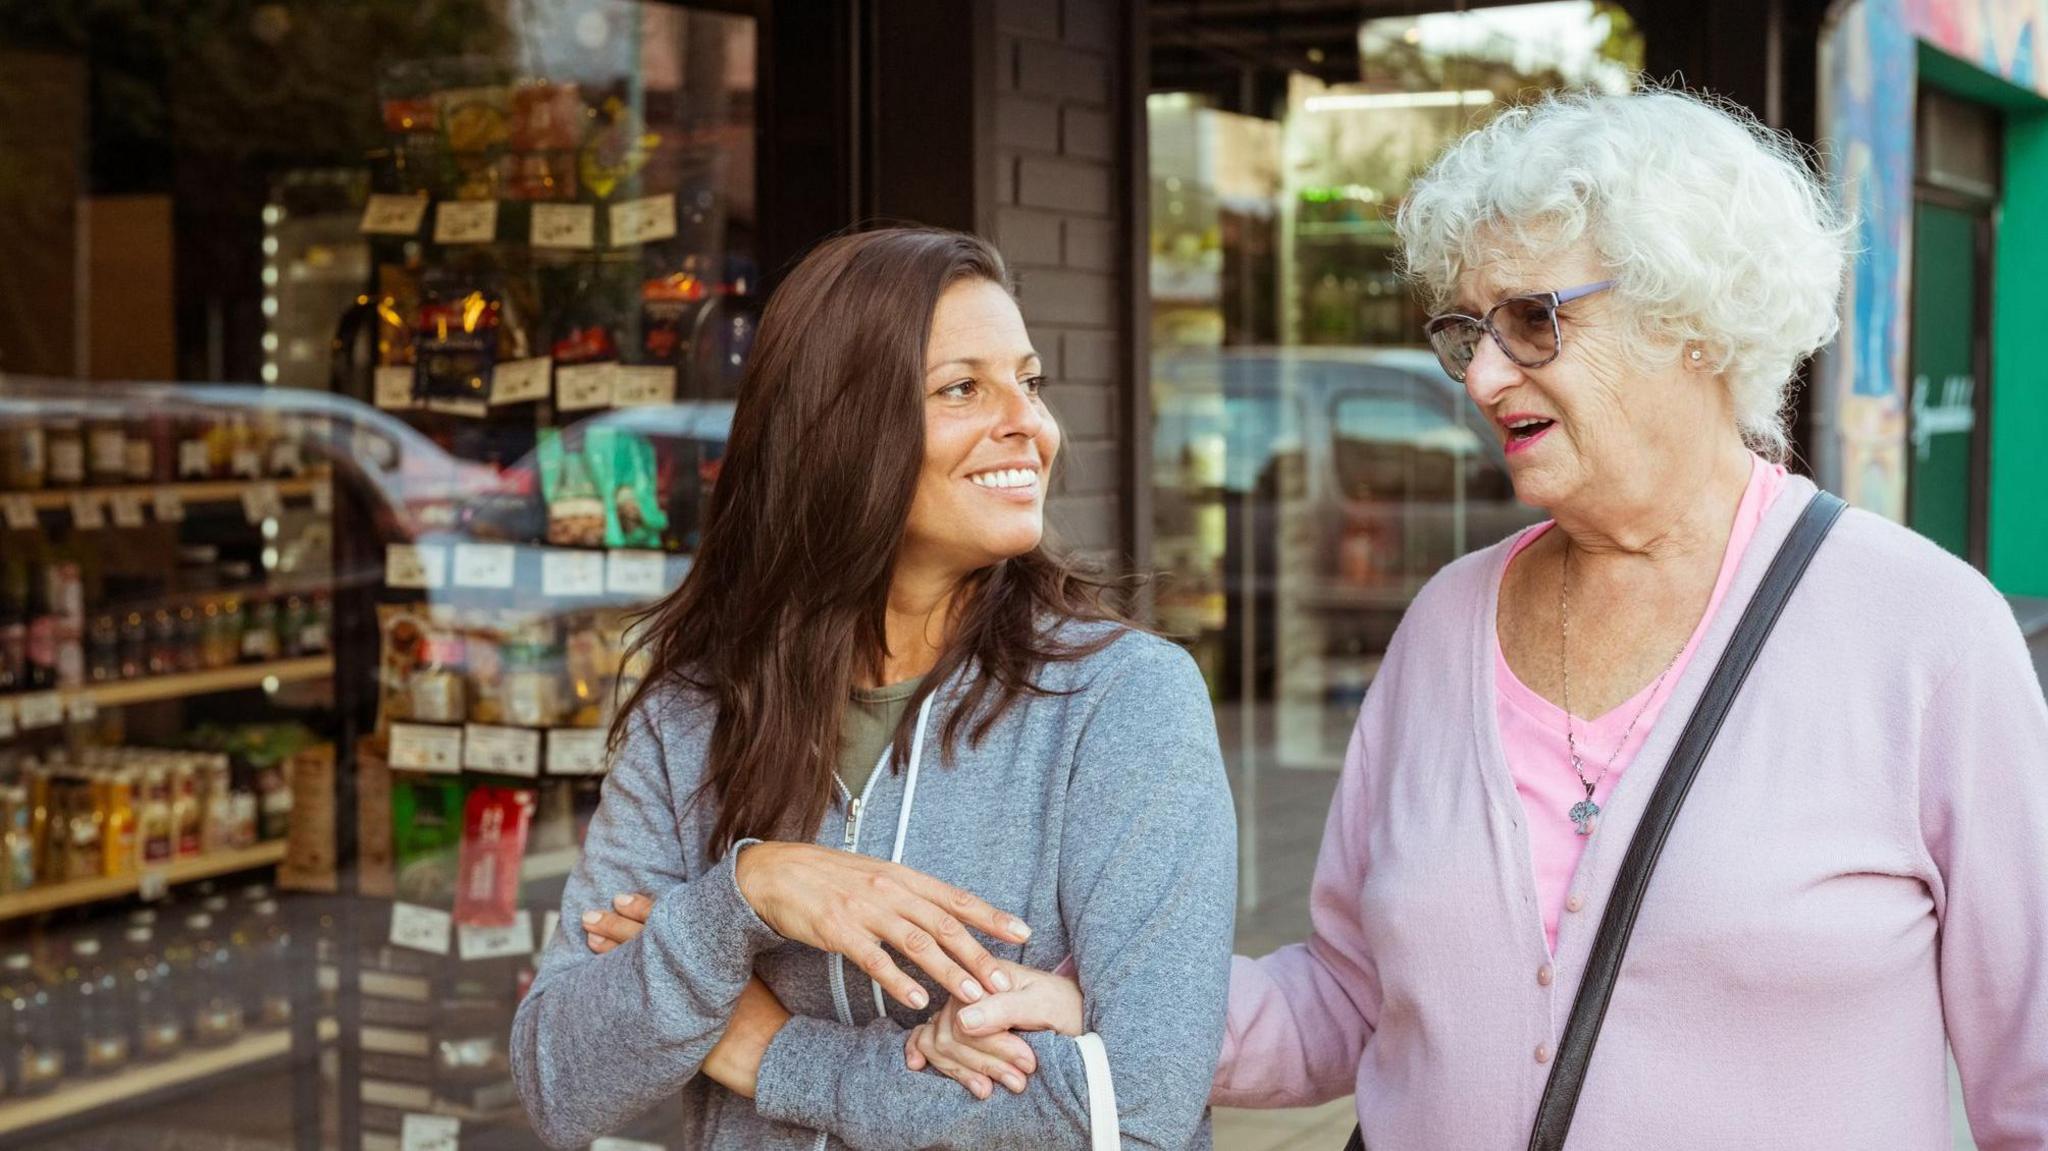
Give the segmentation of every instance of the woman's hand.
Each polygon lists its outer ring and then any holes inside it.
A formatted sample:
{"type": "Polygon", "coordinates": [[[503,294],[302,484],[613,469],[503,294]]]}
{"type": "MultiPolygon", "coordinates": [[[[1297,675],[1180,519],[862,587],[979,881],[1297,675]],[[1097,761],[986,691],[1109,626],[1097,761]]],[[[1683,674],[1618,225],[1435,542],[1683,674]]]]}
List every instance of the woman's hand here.
{"type": "Polygon", "coordinates": [[[1015,988],[970,1005],[954,1000],[905,1038],[906,1067],[914,1071],[928,1067],[962,1084],[979,1099],[990,1098],[993,1080],[1015,1093],[1023,1092],[1025,1078],[1036,1071],[1035,1052],[1014,1031],[1053,1031],[1074,1037],[1084,1033],[1083,1000],[1078,984],[1070,977],[999,961],[1015,988]]]}
{"type": "Polygon", "coordinates": [[[744,988],[725,1032],[702,1064],[701,1073],[738,1095],[750,1099],[754,1098],[760,1066],[768,1046],[791,1016],[774,994],[756,975],[744,988]]]}
{"type": "MultiPolygon", "coordinates": [[[[846,956],[896,1000],[917,1011],[930,1005],[926,991],[898,968],[882,945],[887,944],[969,1004],[983,1000],[987,987],[1005,993],[1014,987],[1003,965],[967,932],[969,926],[1018,944],[1029,938],[1029,926],[968,893],[911,869],[863,855],[805,844],[762,842],[743,848],[735,867],[741,894],[766,924],[787,939],[846,956]]],[[[652,909],[652,899],[644,895],[622,893],[614,898],[614,912],[589,911],[582,919],[590,948],[602,954],[638,935],[652,909]]]]}

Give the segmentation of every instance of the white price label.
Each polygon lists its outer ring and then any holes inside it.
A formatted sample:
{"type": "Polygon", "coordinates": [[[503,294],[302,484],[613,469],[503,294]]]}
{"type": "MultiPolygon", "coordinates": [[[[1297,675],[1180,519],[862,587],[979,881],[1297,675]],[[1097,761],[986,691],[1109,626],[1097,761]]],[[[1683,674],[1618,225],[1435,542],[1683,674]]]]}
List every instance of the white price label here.
{"type": "Polygon", "coordinates": [[[461,543],[454,546],[453,581],[456,587],[496,588],[511,588],[514,582],[516,551],[514,545],[461,543]]]}
{"type": "Polygon", "coordinates": [[[463,729],[455,726],[408,723],[393,723],[390,728],[389,752],[390,766],[394,768],[452,774],[460,771],[463,759],[463,729]]]}
{"type": "Polygon", "coordinates": [[[504,926],[488,926],[460,925],[457,929],[458,955],[465,961],[528,955],[533,953],[533,925],[530,912],[523,909],[516,912],[512,923],[504,926]]]}
{"type": "Polygon", "coordinates": [[[63,722],[64,710],[61,698],[54,691],[19,696],[16,701],[19,729],[30,730],[56,726],[63,722]]]}
{"type": "Polygon", "coordinates": [[[614,248],[646,243],[673,237],[677,234],[676,202],[673,194],[662,194],[614,204],[610,209],[610,241],[614,248]]]}
{"type": "Polygon", "coordinates": [[[673,366],[621,366],[615,369],[612,390],[612,404],[618,407],[663,405],[673,401],[676,387],[676,373],[673,366]]]}
{"type": "Polygon", "coordinates": [[[0,739],[12,738],[17,733],[14,704],[11,699],[0,698],[0,739]]]}
{"type": "Polygon", "coordinates": [[[96,530],[105,527],[105,514],[104,501],[100,495],[89,493],[74,493],[68,501],[74,526],[80,530],[96,530]]]}
{"type": "Polygon", "coordinates": [[[0,516],[4,516],[4,520],[7,527],[14,530],[33,530],[37,525],[37,514],[33,501],[26,495],[0,496],[0,516]]]}
{"type": "Polygon", "coordinates": [[[369,197],[358,229],[363,234],[416,235],[423,221],[429,202],[425,196],[376,194],[369,197]]]}
{"type": "Polygon", "coordinates": [[[595,246],[595,205],[535,203],[532,209],[530,243],[534,248],[587,249],[595,246]]]}
{"type": "Polygon", "coordinates": [[[386,586],[397,588],[435,589],[444,586],[446,571],[446,549],[444,545],[424,544],[392,544],[387,547],[386,570],[386,586]]]}
{"type": "Polygon", "coordinates": [[[275,483],[264,482],[249,485],[242,493],[242,501],[245,518],[250,524],[258,524],[267,518],[281,517],[283,510],[282,494],[275,483]]]}
{"type": "Polygon", "coordinates": [[[181,522],[185,517],[185,510],[181,494],[172,489],[159,489],[153,495],[153,510],[155,518],[161,523],[172,523],[181,522]]]}
{"type": "Polygon", "coordinates": [[[321,481],[313,484],[311,488],[311,508],[316,515],[331,515],[333,504],[333,489],[330,481],[321,481]]]}
{"type": "Polygon", "coordinates": [[[552,360],[548,356],[499,363],[494,368],[489,402],[494,405],[533,401],[546,399],[550,391],[552,360]]]}
{"type": "Polygon", "coordinates": [[[373,400],[376,407],[389,410],[404,410],[414,407],[414,367],[407,365],[378,366],[373,373],[373,400]]]}
{"type": "Polygon", "coordinates": [[[657,597],[667,592],[665,556],[663,552],[619,549],[608,552],[606,580],[607,591],[614,593],[657,597]]]}
{"type": "Polygon", "coordinates": [[[410,1113],[403,1116],[400,1140],[400,1151],[459,1151],[461,1122],[457,1117],[410,1113]]]}
{"type": "Polygon", "coordinates": [[[498,205],[497,201],[444,201],[437,206],[434,234],[434,242],[442,245],[488,243],[495,239],[497,227],[498,205]]]}
{"type": "Polygon", "coordinates": [[[547,732],[547,771],[554,775],[600,775],[606,773],[607,732],[601,728],[582,729],[558,728],[547,732]]]}
{"type": "Polygon", "coordinates": [[[607,362],[562,366],[555,371],[556,406],[560,411],[575,411],[609,406],[612,400],[613,376],[617,365],[607,362]]]}
{"type": "Polygon", "coordinates": [[[144,507],[142,495],[137,492],[122,492],[111,495],[110,502],[112,520],[117,527],[126,528],[138,528],[144,526],[144,507]]]}
{"type": "Polygon", "coordinates": [[[66,714],[71,722],[78,723],[92,722],[98,714],[96,697],[88,694],[79,694],[67,697],[65,703],[66,714]]]}
{"type": "Polygon", "coordinates": [[[465,730],[463,746],[463,766],[469,770],[524,776],[538,776],[540,761],[540,732],[532,729],[490,725],[468,724],[465,730]]]}
{"type": "Polygon", "coordinates": [[[542,553],[542,592],[549,597],[582,597],[603,595],[605,588],[605,558],[602,552],[568,549],[552,549],[542,553]]]}
{"type": "Polygon", "coordinates": [[[608,1136],[595,1140],[591,1145],[589,1151],[667,1151],[662,1145],[649,1142],[612,1136],[608,1136]]]}

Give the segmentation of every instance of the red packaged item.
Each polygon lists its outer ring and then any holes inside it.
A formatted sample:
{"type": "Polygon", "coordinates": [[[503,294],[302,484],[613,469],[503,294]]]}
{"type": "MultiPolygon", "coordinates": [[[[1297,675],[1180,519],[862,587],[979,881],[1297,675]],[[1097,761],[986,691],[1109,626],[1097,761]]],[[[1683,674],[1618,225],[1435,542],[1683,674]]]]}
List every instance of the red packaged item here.
{"type": "Polygon", "coordinates": [[[468,926],[495,927],[512,925],[518,910],[522,859],[537,796],[531,789],[482,786],[471,789],[465,805],[464,826],[459,850],[458,879],[454,915],[455,923],[468,926]]]}

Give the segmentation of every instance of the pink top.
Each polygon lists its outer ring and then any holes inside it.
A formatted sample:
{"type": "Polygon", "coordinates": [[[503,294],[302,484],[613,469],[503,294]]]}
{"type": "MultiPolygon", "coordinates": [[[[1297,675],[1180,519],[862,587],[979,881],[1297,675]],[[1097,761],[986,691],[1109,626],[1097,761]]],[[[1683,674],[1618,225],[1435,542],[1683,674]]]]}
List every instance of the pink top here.
{"type": "MultiPolygon", "coordinates": [[[[2048,710],[2010,607],[1976,571],[1901,526],[1854,509],[1843,516],[1781,616],[1691,789],[1641,911],[1571,1130],[1571,1151],[1635,1151],[1647,1147],[1769,1147],[1816,1151],[1945,1148],[1952,1142],[1944,1041],[1953,1047],[1975,1140],[1982,1151],[2048,1151],[2048,710]]],[[[1368,1147],[1486,1151],[1524,1145],[1619,864],[1682,724],[1657,724],[1617,787],[1577,866],[1553,951],[1547,947],[1523,809],[1498,736],[1493,650],[1498,591],[1511,542],[1449,564],[1409,608],[1362,707],[1329,814],[1310,896],[1311,936],[1263,958],[1234,960],[1226,1038],[1211,1100],[1224,1106],[1300,1106],[1353,1094],[1368,1147]]],[[[1726,593],[1729,606],[1745,604],[1814,488],[1794,475],[1766,511],[1726,593]]],[[[1665,705],[1673,716],[1691,712],[1741,613],[1715,613],[1665,705]]]]}
{"type": "MultiPolygon", "coordinates": [[[[1493,647],[1497,701],[1496,714],[1505,759],[1526,813],[1535,880],[1548,944],[1555,949],[1558,922],[1587,837],[1580,836],[1567,814],[1586,794],[1570,765],[1564,710],[1527,687],[1511,669],[1501,651],[1496,630],[1493,647]]],[[[1750,478],[1738,508],[1713,592],[1697,628],[1661,685],[1654,681],[1598,719],[1577,718],[1574,726],[1587,779],[1596,779],[1612,754],[1614,762],[1596,788],[1593,800],[1604,809],[1613,791],[1651,733],[1720,606],[1767,509],[1783,487],[1787,470],[1754,456],[1750,478]],[[1626,745],[1620,742],[1634,720],[1626,745]]],[[[1522,532],[1509,552],[1509,564],[1555,524],[1547,521],[1522,532]]]]}

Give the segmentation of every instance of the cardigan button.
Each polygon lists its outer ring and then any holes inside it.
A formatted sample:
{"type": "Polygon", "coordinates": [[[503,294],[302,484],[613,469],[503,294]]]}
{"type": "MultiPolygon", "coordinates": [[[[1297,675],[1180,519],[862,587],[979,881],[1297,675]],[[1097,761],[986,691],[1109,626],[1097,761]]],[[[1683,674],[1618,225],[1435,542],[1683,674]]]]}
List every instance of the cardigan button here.
{"type": "Polygon", "coordinates": [[[1576,913],[1582,910],[1584,906],[1584,900],[1582,895],[1574,893],[1570,896],[1565,905],[1567,912],[1576,913]]]}
{"type": "Polygon", "coordinates": [[[1547,987],[1551,986],[1554,980],[1554,971],[1551,965],[1546,964],[1539,968],[1537,975],[1537,981],[1540,986],[1547,987]]]}
{"type": "Polygon", "coordinates": [[[1535,1060],[1540,1064],[1546,1064],[1552,1059],[1552,1051],[1548,1044],[1537,1046],[1535,1053],[1535,1060]]]}

